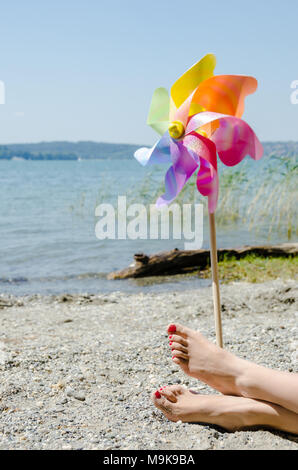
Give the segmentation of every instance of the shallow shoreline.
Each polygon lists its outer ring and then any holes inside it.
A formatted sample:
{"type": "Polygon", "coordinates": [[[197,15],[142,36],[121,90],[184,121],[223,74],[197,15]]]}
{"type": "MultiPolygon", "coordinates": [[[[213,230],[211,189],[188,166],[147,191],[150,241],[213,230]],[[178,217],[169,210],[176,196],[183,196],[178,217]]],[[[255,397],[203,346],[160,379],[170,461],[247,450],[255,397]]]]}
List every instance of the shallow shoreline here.
{"type": "MultiPolygon", "coordinates": [[[[276,431],[253,430],[230,433],[208,425],[169,423],[151,403],[149,394],[158,387],[170,383],[181,383],[204,394],[215,392],[200,382],[186,376],[171,362],[165,329],[167,324],[175,320],[201,330],[209,339],[214,340],[213,312],[211,288],[207,287],[194,290],[172,292],[127,294],[116,292],[110,294],[86,295],[33,296],[17,297],[4,295],[0,297],[1,332],[0,341],[0,367],[1,373],[0,396],[1,423],[0,428],[0,449],[298,449],[298,437],[276,431]]],[[[297,282],[277,280],[259,284],[235,282],[221,286],[224,343],[226,348],[245,358],[267,366],[284,370],[297,371],[297,303],[298,291],[297,282]]]]}

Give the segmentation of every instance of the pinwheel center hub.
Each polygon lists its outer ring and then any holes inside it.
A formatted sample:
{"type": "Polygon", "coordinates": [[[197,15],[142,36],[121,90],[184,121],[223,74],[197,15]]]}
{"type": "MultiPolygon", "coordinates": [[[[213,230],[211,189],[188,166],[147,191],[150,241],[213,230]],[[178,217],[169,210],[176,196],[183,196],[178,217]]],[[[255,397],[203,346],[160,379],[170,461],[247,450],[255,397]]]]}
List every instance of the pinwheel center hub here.
{"type": "Polygon", "coordinates": [[[184,126],[180,121],[175,121],[171,122],[168,128],[169,133],[170,135],[173,139],[177,139],[181,138],[184,134],[185,131],[184,126]]]}

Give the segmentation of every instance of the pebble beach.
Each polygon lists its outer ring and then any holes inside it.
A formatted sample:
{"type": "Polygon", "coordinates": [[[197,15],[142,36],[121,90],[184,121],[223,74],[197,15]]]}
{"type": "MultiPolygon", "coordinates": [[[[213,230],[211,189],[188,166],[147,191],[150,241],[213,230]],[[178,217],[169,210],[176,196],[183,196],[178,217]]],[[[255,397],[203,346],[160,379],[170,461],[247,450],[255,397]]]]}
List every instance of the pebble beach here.
{"type": "MultiPolygon", "coordinates": [[[[168,450],[281,449],[298,450],[298,436],[267,429],[253,429],[231,433],[211,425],[169,422],[153,405],[150,398],[151,392],[163,385],[180,383],[203,394],[217,393],[204,384],[185,375],[171,360],[166,331],[167,324],[176,321],[200,331],[211,340],[215,341],[211,287],[176,292],[87,294],[48,296],[35,295],[20,297],[0,295],[1,332],[0,337],[0,410],[1,414],[0,433],[0,449],[19,449],[70,450],[74,449],[168,450]]],[[[276,280],[260,284],[237,282],[221,286],[221,294],[224,346],[235,354],[268,367],[294,372],[298,371],[297,339],[298,335],[297,285],[295,281],[276,280]]]]}

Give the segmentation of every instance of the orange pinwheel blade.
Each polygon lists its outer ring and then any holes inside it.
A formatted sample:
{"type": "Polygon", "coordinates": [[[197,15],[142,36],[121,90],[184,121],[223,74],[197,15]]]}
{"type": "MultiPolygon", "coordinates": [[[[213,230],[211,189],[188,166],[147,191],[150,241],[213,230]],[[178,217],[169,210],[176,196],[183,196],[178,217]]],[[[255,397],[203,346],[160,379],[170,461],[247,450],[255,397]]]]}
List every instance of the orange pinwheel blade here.
{"type": "Polygon", "coordinates": [[[219,75],[211,77],[200,84],[193,97],[192,103],[199,105],[209,111],[241,117],[244,111],[244,101],[246,96],[255,92],[257,88],[257,81],[254,77],[231,75],[219,75]]]}

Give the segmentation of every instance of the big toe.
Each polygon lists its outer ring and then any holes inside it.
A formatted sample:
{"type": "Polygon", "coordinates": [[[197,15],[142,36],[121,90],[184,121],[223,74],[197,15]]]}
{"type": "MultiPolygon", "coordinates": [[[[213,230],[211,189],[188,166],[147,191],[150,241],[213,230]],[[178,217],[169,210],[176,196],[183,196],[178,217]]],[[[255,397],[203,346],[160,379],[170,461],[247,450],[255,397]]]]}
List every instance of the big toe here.
{"type": "Polygon", "coordinates": [[[155,406],[163,413],[165,417],[171,421],[177,422],[178,418],[175,412],[176,407],[176,403],[174,401],[170,401],[164,394],[160,395],[159,391],[156,391],[152,393],[152,400],[155,406]]]}
{"type": "Polygon", "coordinates": [[[173,334],[183,336],[181,337],[185,338],[190,334],[192,330],[178,323],[171,323],[167,328],[167,332],[169,335],[173,334]]]}
{"type": "Polygon", "coordinates": [[[163,391],[161,390],[156,390],[156,391],[152,393],[151,398],[155,406],[160,409],[164,412],[167,411],[169,412],[170,411],[169,404],[170,406],[170,402],[167,398],[166,394],[161,392],[163,391]]]}

